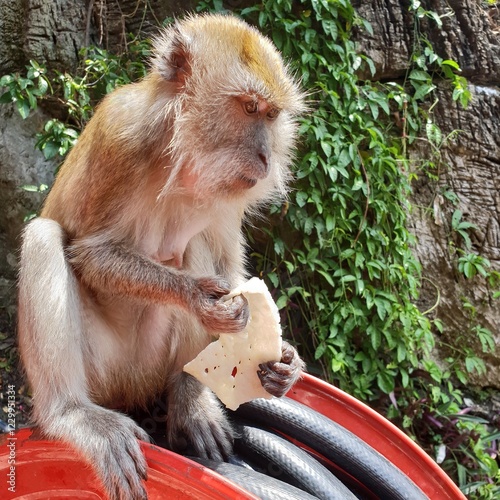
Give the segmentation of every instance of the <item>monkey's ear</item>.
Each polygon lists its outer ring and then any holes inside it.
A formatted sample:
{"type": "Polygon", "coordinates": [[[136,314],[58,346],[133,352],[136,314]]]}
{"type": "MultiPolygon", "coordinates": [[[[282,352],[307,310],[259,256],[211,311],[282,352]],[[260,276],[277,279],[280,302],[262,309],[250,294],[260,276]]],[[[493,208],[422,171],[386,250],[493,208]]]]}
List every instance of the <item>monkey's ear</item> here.
{"type": "Polygon", "coordinates": [[[183,86],[186,80],[191,73],[191,58],[184,39],[179,30],[174,28],[168,37],[158,39],[155,44],[155,50],[156,54],[153,60],[153,64],[163,78],[167,81],[175,84],[180,87],[183,86]]]}
{"type": "Polygon", "coordinates": [[[169,71],[163,74],[164,78],[169,81],[176,84],[180,85],[184,85],[186,79],[191,73],[191,69],[189,57],[188,53],[184,49],[183,47],[178,47],[170,54],[169,61],[169,71]]]}

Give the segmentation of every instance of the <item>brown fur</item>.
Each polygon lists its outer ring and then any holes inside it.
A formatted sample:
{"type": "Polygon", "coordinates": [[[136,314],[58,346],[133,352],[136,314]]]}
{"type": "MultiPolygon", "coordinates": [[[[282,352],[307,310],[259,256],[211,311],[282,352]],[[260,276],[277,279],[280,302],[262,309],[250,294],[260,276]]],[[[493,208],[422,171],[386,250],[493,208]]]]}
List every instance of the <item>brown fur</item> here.
{"type": "MultiPolygon", "coordinates": [[[[148,438],[129,418],[110,409],[143,406],[165,391],[168,395],[167,435],[172,444],[180,434],[187,437],[199,455],[219,459],[231,453],[232,431],[213,393],[181,371],[184,364],[194,358],[217,334],[242,331],[248,318],[247,303],[241,298],[226,304],[220,298],[244,280],[244,243],[241,231],[242,218],[269,200],[284,194],[296,127],[294,117],[304,108],[301,93],[272,44],[255,30],[233,17],[207,16],[189,18],[164,31],[156,41],[150,74],[141,82],[122,87],[104,99],[65,162],[48,197],[40,217],[26,227],[22,248],[19,290],[19,347],[33,391],[35,421],[49,437],[63,439],[78,448],[96,468],[111,499],[138,499],[146,496],[141,480],[146,477],[146,465],[136,440],[148,438]]],[[[261,378],[268,392],[280,395],[297,379],[302,364],[295,351],[285,343],[283,360],[262,367],[261,378]]]]}

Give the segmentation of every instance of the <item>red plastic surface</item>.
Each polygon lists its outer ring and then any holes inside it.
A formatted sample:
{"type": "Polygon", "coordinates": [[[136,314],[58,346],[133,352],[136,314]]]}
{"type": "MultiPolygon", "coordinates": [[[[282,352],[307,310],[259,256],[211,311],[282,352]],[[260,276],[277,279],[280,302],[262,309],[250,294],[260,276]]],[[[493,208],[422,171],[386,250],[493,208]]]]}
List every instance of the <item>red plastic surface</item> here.
{"type": "MultiPolygon", "coordinates": [[[[361,438],[398,467],[414,481],[431,500],[465,500],[465,496],[437,464],[419,447],[403,433],[383,417],[364,404],[336,388],[309,375],[305,374],[302,380],[288,393],[289,397],[303,403],[335,421],[361,438]]],[[[33,429],[23,429],[11,436],[7,434],[0,435],[0,498],[23,500],[97,500],[106,498],[95,475],[75,451],[61,443],[44,440],[33,429]],[[9,473],[14,466],[13,482],[16,491],[9,491],[9,473]]],[[[142,447],[148,463],[148,479],[146,486],[150,500],[171,499],[216,500],[230,499],[243,500],[255,500],[256,497],[214,472],[186,458],[153,445],[143,443],[142,447]]]]}
{"type": "Polygon", "coordinates": [[[338,423],[356,435],[384,456],[408,476],[432,500],[466,500],[466,498],[447,474],[441,469],[437,463],[403,432],[382,416],[363,403],[337,388],[305,373],[303,377],[290,391],[287,396],[308,406],[338,423]]]}
{"type": "MultiPolygon", "coordinates": [[[[107,498],[92,471],[73,450],[63,444],[41,439],[32,429],[24,429],[17,432],[12,438],[5,434],[0,437],[0,476],[2,480],[0,487],[0,499],[35,500],[103,500],[107,498]],[[9,490],[8,475],[10,468],[9,457],[14,458],[14,478],[15,492],[9,490]],[[15,453],[12,453],[9,448],[10,443],[15,453]]],[[[148,479],[146,486],[149,500],[163,500],[167,499],[184,500],[228,500],[232,499],[245,500],[258,500],[256,497],[218,474],[186,458],[156,446],[144,443],[142,447],[148,463],[148,479]]]]}

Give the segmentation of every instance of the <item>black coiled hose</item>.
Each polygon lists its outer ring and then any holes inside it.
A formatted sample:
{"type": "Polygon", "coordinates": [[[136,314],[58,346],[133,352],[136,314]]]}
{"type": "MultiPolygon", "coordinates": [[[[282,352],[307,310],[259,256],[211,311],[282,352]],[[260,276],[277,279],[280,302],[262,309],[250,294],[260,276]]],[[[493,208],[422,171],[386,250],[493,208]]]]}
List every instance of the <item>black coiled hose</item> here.
{"type": "MultiPolygon", "coordinates": [[[[243,405],[236,412],[236,416],[267,426],[295,439],[331,461],[363,484],[382,500],[424,500],[428,498],[409,478],[383,456],[342,426],[302,404],[287,398],[269,400],[259,399],[243,405]]],[[[282,465],[286,467],[286,461],[282,465]]]]}
{"type": "MultiPolygon", "coordinates": [[[[276,479],[254,470],[229,463],[215,461],[204,459],[189,457],[193,460],[217,472],[257,496],[262,500],[317,500],[317,497],[310,495],[302,490],[276,479]]],[[[343,497],[336,497],[340,500],[343,497]]]]}
{"type": "Polygon", "coordinates": [[[251,464],[264,465],[264,472],[315,496],[322,500],[355,500],[356,496],[335,476],[327,469],[307,453],[287,440],[273,433],[251,425],[242,425],[238,428],[239,436],[235,444],[235,450],[241,458],[249,460],[251,464]]]}

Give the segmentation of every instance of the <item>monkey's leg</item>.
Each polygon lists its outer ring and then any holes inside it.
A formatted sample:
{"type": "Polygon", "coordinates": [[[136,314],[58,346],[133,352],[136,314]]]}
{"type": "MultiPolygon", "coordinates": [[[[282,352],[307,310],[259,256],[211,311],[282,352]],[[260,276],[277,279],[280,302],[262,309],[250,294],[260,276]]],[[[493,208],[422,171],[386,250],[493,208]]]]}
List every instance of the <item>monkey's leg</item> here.
{"type": "Polygon", "coordinates": [[[90,401],[85,368],[92,365],[93,360],[84,359],[91,354],[86,350],[86,341],[81,316],[82,308],[76,279],[64,255],[64,232],[57,222],[48,219],[38,218],[31,222],[25,230],[22,249],[19,289],[19,339],[22,358],[33,392],[34,420],[48,437],[62,440],[76,447],[96,470],[102,479],[111,499],[116,500],[132,500],[145,499],[146,495],[141,479],[146,477],[146,463],[136,438],[148,439],[146,434],[130,419],[118,413],[99,407],[90,401]]]}
{"type": "Polygon", "coordinates": [[[259,365],[260,370],[258,375],[265,390],[276,397],[280,397],[286,394],[299,378],[301,373],[306,366],[299,356],[295,348],[285,341],[282,342],[282,357],[280,362],[270,362],[259,365]]]}
{"type": "Polygon", "coordinates": [[[213,393],[188,373],[180,373],[171,382],[168,394],[167,437],[170,446],[174,449],[178,448],[179,438],[185,437],[193,446],[196,454],[202,458],[207,458],[220,461],[231,455],[233,444],[233,430],[219,402],[213,393]]]}

